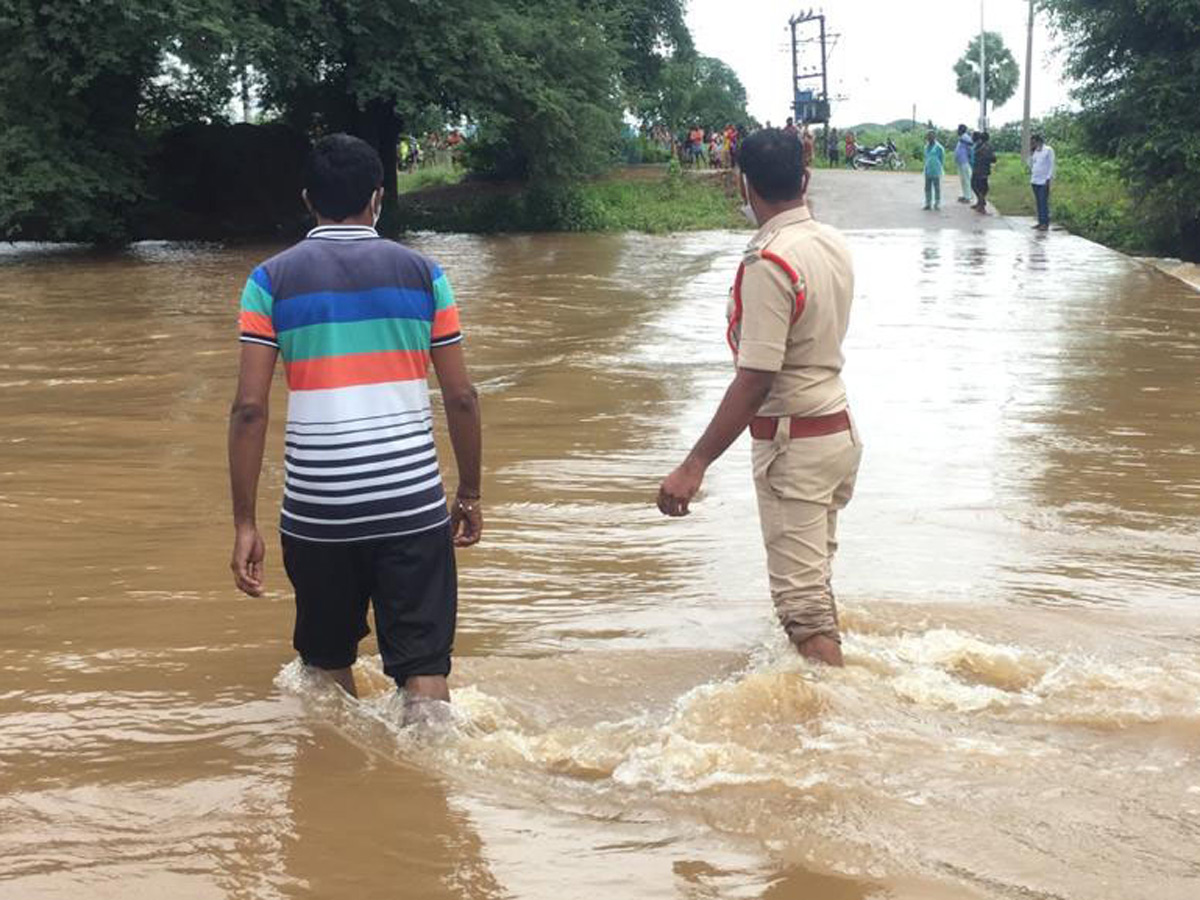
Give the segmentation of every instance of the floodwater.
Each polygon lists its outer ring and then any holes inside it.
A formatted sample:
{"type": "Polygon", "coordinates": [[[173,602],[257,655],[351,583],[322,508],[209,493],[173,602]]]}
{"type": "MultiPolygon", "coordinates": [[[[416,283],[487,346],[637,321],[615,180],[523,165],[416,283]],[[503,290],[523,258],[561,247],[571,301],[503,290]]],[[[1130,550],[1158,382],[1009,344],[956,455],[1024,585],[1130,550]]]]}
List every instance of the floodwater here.
{"type": "MultiPolygon", "coordinates": [[[[266,598],[243,598],[231,587],[223,433],[236,365],[235,302],[248,268],[272,250],[143,244],[118,257],[26,246],[0,251],[0,898],[45,898],[551,898],[1030,898],[1195,900],[1200,888],[1200,293],[1109,251],[1065,235],[880,231],[850,233],[860,279],[845,373],[867,447],[857,497],[845,515],[836,579],[844,611],[847,668],[827,671],[799,662],[773,625],[744,440],[716,465],[691,518],[668,522],[652,506],[658,482],[696,438],[731,373],[721,322],[727,287],[747,235],[424,237],[414,243],[440,260],[457,286],[486,417],[486,543],[464,554],[453,724],[404,729],[370,643],[357,668],[367,696],[356,703],[302,672],[290,647],[291,597],[272,541],[266,598]]],[[[280,380],[259,519],[271,523],[282,486],[280,380]]]]}

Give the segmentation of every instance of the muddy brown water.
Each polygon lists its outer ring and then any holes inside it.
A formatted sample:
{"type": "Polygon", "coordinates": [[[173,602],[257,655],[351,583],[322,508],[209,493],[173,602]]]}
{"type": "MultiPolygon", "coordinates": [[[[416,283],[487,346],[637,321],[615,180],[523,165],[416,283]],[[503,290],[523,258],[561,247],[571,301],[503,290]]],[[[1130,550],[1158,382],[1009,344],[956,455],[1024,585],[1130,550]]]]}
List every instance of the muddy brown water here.
{"type": "MultiPolygon", "coordinates": [[[[837,577],[847,630],[845,671],[821,671],[798,662],[772,624],[744,442],[717,464],[690,519],[666,522],[651,504],[658,482],[698,434],[731,372],[721,322],[725,293],[746,235],[423,237],[414,242],[450,271],[464,311],[470,360],[485,401],[488,529],[484,545],[464,555],[453,725],[404,730],[370,642],[358,667],[366,698],[349,702],[299,669],[290,646],[291,598],[272,542],[265,599],[242,599],[229,582],[224,430],[237,359],[233,310],[246,271],[271,250],[144,244],[116,257],[26,245],[0,250],[0,898],[781,898],[952,897],[1188,900],[1200,895],[1200,296],[1159,273],[1077,238],[1003,232],[852,231],[859,281],[846,376],[867,447],[857,498],[846,514],[837,577]]],[[[281,380],[259,518],[272,522],[280,491],[281,380]]]]}

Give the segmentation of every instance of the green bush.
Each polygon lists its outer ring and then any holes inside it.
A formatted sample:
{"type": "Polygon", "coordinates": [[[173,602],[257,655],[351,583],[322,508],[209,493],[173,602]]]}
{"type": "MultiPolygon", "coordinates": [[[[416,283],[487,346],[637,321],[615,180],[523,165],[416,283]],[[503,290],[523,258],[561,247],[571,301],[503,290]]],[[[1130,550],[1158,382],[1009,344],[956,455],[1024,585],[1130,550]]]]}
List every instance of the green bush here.
{"type": "MultiPolygon", "coordinates": [[[[1122,177],[1117,161],[1086,154],[1066,145],[1056,147],[1056,177],[1052,185],[1051,207],[1053,220],[1074,233],[1089,239],[1123,251],[1136,253],[1149,252],[1153,244],[1152,234],[1145,217],[1146,213],[1135,202],[1128,184],[1122,177]]],[[[991,199],[1003,214],[1033,216],[1036,211],[1027,169],[1017,153],[1001,153],[993,174],[991,199]]]]}
{"type": "Polygon", "coordinates": [[[398,179],[398,192],[402,194],[416,192],[430,188],[458,183],[464,177],[464,170],[451,164],[418,167],[415,171],[401,174],[398,179]]]}
{"type": "Polygon", "coordinates": [[[436,204],[418,194],[407,194],[401,205],[401,218],[406,229],[480,233],[554,231],[585,232],[626,230],[659,233],[693,230],[746,227],[737,210],[737,203],[719,179],[689,177],[669,166],[667,176],[657,181],[631,180],[616,178],[588,182],[533,185],[518,191],[493,190],[457,195],[449,201],[436,204]]]}
{"type": "Polygon", "coordinates": [[[669,149],[664,149],[655,142],[643,135],[627,135],[622,138],[620,150],[620,161],[626,165],[649,164],[656,164],[669,162],[674,156],[669,149]]]}

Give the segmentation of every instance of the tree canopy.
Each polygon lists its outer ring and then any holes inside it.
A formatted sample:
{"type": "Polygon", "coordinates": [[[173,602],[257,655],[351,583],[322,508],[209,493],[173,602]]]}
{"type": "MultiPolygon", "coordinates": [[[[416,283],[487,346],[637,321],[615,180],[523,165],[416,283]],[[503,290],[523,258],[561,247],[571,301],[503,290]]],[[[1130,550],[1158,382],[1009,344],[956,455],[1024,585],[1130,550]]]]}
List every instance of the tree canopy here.
{"type": "MultiPolygon", "coordinates": [[[[125,235],[125,213],[142,196],[142,146],[137,134],[144,103],[155,95],[150,86],[172,50],[182,54],[206,44],[206,23],[180,14],[177,3],[154,0],[105,0],[47,3],[36,0],[9,0],[0,16],[0,181],[0,234],[12,237],[30,234],[59,240],[97,236],[119,239],[125,235]]],[[[170,92],[157,91],[165,102],[170,92]]]]}
{"type": "Polygon", "coordinates": [[[469,162],[480,172],[548,181],[578,178],[598,171],[614,159],[623,116],[668,93],[686,96],[687,115],[702,107],[723,120],[740,120],[746,96],[733,73],[717,61],[695,56],[683,18],[683,0],[58,0],[4,0],[0,11],[0,237],[119,240],[131,236],[131,221],[161,180],[148,175],[164,136],[173,131],[195,136],[198,123],[229,123],[237,98],[253,94],[265,120],[283,123],[309,139],[335,130],[352,132],[376,145],[385,163],[388,212],[394,211],[397,137],[467,120],[477,129],[469,162]]]}
{"type": "Polygon", "coordinates": [[[1097,151],[1117,159],[1124,176],[1129,180],[1160,246],[1198,260],[1200,254],[1200,0],[1139,0],[1135,3],[1113,3],[1100,0],[1042,0],[1067,49],[1068,73],[1076,83],[1075,95],[1083,107],[1081,119],[1088,144],[1097,151]]]}
{"type": "Polygon", "coordinates": [[[720,60],[690,52],[678,52],[662,64],[659,79],[643,94],[638,111],[645,123],[663,125],[675,131],[696,124],[706,127],[721,127],[728,124],[747,125],[751,122],[746,107],[746,92],[736,73],[720,60]]]}
{"type": "MultiPolygon", "coordinates": [[[[986,72],[985,76],[987,99],[993,107],[1003,105],[1014,95],[1019,81],[1020,71],[1015,59],[1005,44],[1000,34],[995,32],[984,32],[984,43],[986,72]]],[[[978,35],[969,42],[964,55],[955,63],[956,88],[959,93],[977,100],[980,98],[980,39],[978,35]]]]}

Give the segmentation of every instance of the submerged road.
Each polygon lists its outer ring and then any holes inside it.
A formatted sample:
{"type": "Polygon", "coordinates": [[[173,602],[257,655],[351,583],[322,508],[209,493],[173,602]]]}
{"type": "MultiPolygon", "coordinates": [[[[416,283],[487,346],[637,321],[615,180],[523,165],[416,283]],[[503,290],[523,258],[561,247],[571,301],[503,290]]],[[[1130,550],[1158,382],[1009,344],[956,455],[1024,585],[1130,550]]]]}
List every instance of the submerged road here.
{"type": "Polygon", "coordinates": [[[955,900],[1196,900],[1200,803],[1200,434],[1200,295],[1152,269],[1065,233],[1039,234],[955,205],[923,213],[920,175],[816,171],[812,198],[818,217],[846,229],[857,271],[846,375],[866,449],[856,495],[842,521],[836,570],[848,666],[837,672],[801,663],[772,620],[746,440],[715,465],[689,517],[667,522],[653,506],[658,483],[701,432],[731,377],[723,310],[749,231],[682,234],[416,235],[411,243],[441,263],[455,286],[485,417],[485,541],[462,555],[454,727],[434,734],[404,728],[369,639],[356,669],[365,697],[352,702],[293,663],[291,595],[271,530],[281,489],[283,383],[277,384],[259,520],[268,538],[267,595],[252,601],[232,589],[224,435],[237,364],[236,302],[247,271],[278,248],[146,243],[119,254],[0,245],[0,557],[0,900],[308,900],[316,898],[435,900],[689,900],[695,898],[955,900]]]}
{"type": "Polygon", "coordinates": [[[893,172],[840,169],[817,169],[812,172],[809,190],[809,202],[817,218],[839,228],[850,230],[915,228],[929,230],[951,229],[972,232],[1011,229],[1016,223],[997,214],[992,206],[986,216],[957,201],[960,186],[958,176],[943,177],[941,210],[924,211],[924,175],[920,172],[893,172]]]}

